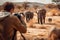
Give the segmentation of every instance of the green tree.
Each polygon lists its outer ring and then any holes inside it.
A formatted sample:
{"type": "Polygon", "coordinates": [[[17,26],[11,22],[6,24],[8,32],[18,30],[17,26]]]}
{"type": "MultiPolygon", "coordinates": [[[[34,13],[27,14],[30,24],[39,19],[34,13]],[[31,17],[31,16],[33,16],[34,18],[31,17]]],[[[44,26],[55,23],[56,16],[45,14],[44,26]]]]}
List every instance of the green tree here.
{"type": "Polygon", "coordinates": [[[60,0],[52,0],[52,2],[60,2],[60,0]]]}

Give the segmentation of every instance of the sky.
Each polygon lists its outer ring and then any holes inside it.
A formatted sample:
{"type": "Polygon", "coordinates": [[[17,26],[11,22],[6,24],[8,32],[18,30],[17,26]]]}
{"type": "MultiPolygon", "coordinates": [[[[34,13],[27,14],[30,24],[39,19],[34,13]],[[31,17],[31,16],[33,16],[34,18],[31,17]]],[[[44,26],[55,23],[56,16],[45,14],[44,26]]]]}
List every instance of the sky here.
{"type": "MultiPolygon", "coordinates": [[[[52,0],[28,0],[26,1],[29,2],[35,2],[42,3],[46,4],[51,3],[52,0]]],[[[5,2],[9,1],[10,2],[23,2],[27,0],[25,0],[0,0],[0,5],[1,5],[5,2]]]]}

